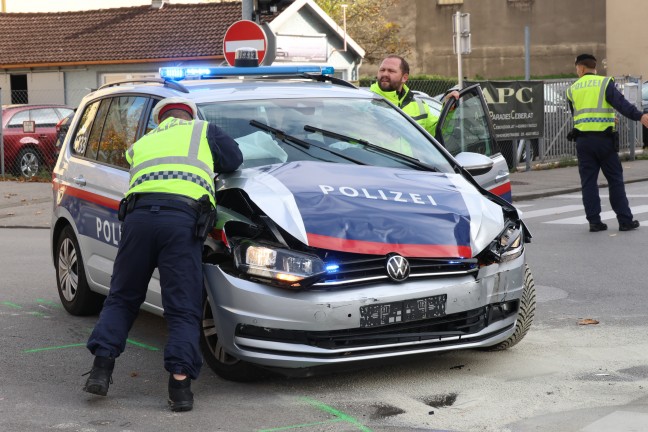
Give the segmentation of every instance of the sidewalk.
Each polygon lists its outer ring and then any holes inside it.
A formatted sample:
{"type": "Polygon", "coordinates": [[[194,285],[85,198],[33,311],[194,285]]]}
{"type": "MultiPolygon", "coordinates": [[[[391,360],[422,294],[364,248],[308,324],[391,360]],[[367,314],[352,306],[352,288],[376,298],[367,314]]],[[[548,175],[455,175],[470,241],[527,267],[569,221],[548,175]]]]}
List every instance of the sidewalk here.
{"type": "MultiPolygon", "coordinates": [[[[0,181],[0,228],[50,228],[53,195],[50,183],[7,181],[0,181]]],[[[572,167],[545,169],[538,169],[537,165],[534,170],[513,172],[510,177],[514,202],[528,200],[565,193],[574,193],[580,191],[580,180],[577,167],[572,167]]],[[[648,160],[636,160],[623,163],[625,183],[629,183],[648,180],[648,160]]],[[[599,174],[599,183],[602,187],[607,186],[604,176],[599,174]]]]}
{"type": "MultiPolygon", "coordinates": [[[[512,192],[514,202],[528,200],[566,193],[580,192],[580,179],[577,166],[570,167],[545,169],[541,169],[537,166],[529,171],[518,171],[510,175],[512,192]]],[[[637,160],[622,162],[625,184],[630,183],[648,180],[648,160],[637,160]]],[[[599,175],[599,187],[607,187],[607,181],[601,172],[599,175]]],[[[521,165],[518,169],[525,169],[521,165]]]]}

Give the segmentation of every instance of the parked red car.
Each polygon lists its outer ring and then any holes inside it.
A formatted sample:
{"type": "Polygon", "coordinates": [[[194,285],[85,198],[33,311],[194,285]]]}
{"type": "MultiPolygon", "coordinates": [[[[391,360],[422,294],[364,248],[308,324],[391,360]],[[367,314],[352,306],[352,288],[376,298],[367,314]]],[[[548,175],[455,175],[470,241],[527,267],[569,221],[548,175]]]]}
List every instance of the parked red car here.
{"type": "Polygon", "coordinates": [[[5,168],[5,173],[27,177],[31,177],[37,174],[40,170],[52,167],[56,161],[57,151],[55,146],[57,135],[56,125],[65,117],[73,113],[73,108],[61,105],[42,104],[44,105],[2,105],[2,120],[5,168]]]}

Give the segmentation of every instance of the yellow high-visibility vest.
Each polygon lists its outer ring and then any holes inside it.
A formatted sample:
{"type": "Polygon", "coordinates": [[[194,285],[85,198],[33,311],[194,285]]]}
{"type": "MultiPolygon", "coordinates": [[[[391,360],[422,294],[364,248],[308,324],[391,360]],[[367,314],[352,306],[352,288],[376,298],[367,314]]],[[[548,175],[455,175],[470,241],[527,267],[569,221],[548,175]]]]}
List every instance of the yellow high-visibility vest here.
{"type": "Polygon", "coordinates": [[[601,132],[615,125],[615,113],[614,109],[607,101],[605,97],[606,89],[612,78],[595,75],[584,75],[567,89],[567,98],[571,101],[573,109],[574,127],[580,131],[587,132],[601,132]]]}
{"type": "Polygon", "coordinates": [[[160,125],[138,140],[126,151],[126,158],[130,165],[130,186],[127,196],[134,193],[166,193],[183,195],[197,200],[205,194],[209,195],[211,203],[215,206],[213,159],[206,136],[207,130],[207,123],[200,120],[187,121],[170,117],[163,121],[160,125]]]}

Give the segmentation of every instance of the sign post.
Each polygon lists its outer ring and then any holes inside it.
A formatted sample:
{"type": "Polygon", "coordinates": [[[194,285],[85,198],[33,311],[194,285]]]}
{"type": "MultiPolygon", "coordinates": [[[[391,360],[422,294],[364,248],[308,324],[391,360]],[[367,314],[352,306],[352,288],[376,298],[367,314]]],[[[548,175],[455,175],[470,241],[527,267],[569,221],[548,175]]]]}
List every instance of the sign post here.
{"type": "Polygon", "coordinates": [[[259,63],[260,65],[265,58],[268,47],[268,42],[266,34],[262,27],[252,21],[242,20],[234,23],[227,29],[223,41],[223,49],[225,58],[230,66],[234,66],[236,51],[239,48],[253,48],[257,50],[259,63]]]}
{"type": "Polygon", "coordinates": [[[469,54],[471,50],[470,18],[470,14],[466,13],[461,13],[458,11],[453,16],[453,47],[454,51],[457,55],[458,67],[458,83],[460,90],[463,86],[462,57],[462,54],[469,54]]]}

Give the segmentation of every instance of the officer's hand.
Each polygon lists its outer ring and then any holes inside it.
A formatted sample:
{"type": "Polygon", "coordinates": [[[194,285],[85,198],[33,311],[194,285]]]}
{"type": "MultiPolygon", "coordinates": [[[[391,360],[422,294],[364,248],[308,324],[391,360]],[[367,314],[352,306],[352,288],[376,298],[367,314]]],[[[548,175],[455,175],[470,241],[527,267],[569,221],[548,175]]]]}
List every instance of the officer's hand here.
{"type": "Polygon", "coordinates": [[[450,99],[450,97],[454,97],[455,99],[459,99],[460,94],[459,93],[457,90],[453,90],[453,91],[447,94],[444,98],[444,102],[450,99]]]}
{"type": "Polygon", "coordinates": [[[640,120],[643,126],[648,127],[648,113],[644,114],[643,114],[640,120]]]}

